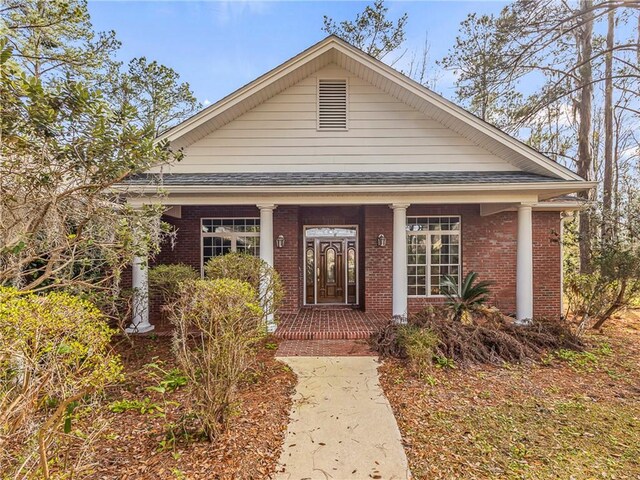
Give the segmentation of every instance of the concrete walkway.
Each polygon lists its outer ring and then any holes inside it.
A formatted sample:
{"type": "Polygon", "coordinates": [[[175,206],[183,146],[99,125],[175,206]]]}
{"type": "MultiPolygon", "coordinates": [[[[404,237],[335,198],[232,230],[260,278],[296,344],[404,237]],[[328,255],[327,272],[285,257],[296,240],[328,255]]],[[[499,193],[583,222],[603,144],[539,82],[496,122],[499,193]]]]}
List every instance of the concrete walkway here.
{"type": "Polygon", "coordinates": [[[275,478],[291,480],[314,479],[408,479],[410,474],[398,427],[389,404],[378,382],[377,361],[372,357],[280,357],[299,376],[288,427],[275,478]]]}

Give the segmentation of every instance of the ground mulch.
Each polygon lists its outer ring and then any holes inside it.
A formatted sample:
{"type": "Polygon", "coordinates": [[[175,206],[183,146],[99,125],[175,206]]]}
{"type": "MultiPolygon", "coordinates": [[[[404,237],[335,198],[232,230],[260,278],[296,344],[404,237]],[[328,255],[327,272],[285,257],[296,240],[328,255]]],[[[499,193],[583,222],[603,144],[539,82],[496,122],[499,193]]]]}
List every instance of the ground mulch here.
{"type": "Polygon", "coordinates": [[[640,479],[640,314],[631,311],[622,318],[612,319],[602,332],[591,332],[586,336],[590,347],[583,353],[564,351],[548,354],[541,362],[527,365],[481,366],[472,368],[434,369],[416,374],[400,360],[386,360],[380,368],[382,386],[391,404],[400,428],[413,475],[419,479],[550,479],[640,479]]]}
{"type": "Polygon", "coordinates": [[[123,359],[126,377],[122,384],[110,389],[100,408],[87,418],[100,432],[93,446],[90,461],[90,478],[113,479],[219,479],[267,478],[275,470],[288,420],[292,392],[297,380],[289,368],[273,358],[276,347],[275,340],[269,339],[260,346],[257,366],[250,373],[240,389],[236,409],[227,432],[211,443],[198,436],[196,426],[185,435],[178,430],[178,436],[167,435],[169,425],[179,423],[188,417],[189,396],[185,387],[164,395],[146,389],[150,386],[157,385],[158,381],[145,365],[156,361],[166,370],[173,367],[169,338],[165,337],[134,338],[132,343],[122,339],[116,347],[123,359]],[[111,412],[108,407],[111,402],[123,400],[145,400],[163,409],[146,413],[130,410],[120,413],[111,412]]]}

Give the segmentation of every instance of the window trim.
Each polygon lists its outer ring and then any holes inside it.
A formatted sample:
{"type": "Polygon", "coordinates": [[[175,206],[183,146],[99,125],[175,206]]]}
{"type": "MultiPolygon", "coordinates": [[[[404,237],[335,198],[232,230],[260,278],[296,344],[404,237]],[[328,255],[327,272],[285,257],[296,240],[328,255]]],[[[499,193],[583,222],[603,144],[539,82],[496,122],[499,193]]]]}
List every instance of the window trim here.
{"type": "Polygon", "coordinates": [[[350,93],[349,78],[347,77],[340,78],[330,77],[317,77],[316,82],[316,131],[321,132],[325,131],[330,132],[342,132],[349,131],[350,121],[349,107],[350,101],[350,93]],[[334,81],[345,81],[345,128],[320,128],[320,81],[325,81],[329,82],[334,81]]]}
{"type": "MultiPolygon", "coordinates": [[[[408,292],[409,287],[408,282],[409,275],[406,276],[407,283],[407,298],[446,298],[445,294],[431,294],[431,275],[430,271],[431,265],[430,253],[431,249],[431,235],[439,233],[446,235],[454,234],[458,236],[458,243],[459,247],[458,256],[458,275],[459,277],[458,288],[460,288],[460,281],[462,278],[462,236],[463,224],[461,215],[453,215],[442,214],[438,215],[407,215],[405,229],[407,236],[406,241],[408,242],[409,235],[423,235],[427,237],[427,255],[428,261],[425,267],[426,268],[425,275],[427,281],[426,286],[427,295],[410,295],[408,292]],[[460,226],[459,230],[425,230],[417,232],[409,231],[408,227],[410,224],[408,218],[457,218],[460,226]]],[[[407,254],[407,269],[409,265],[408,260],[408,251],[407,254]]],[[[451,266],[455,266],[455,264],[447,264],[451,266]]]]}
{"type": "MultiPolygon", "coordinates": [[[[201,278],[204,278],[204,238],[219,237],[224,235],[217,233],[204,232],[202,228],[204,220],[255,220],[260,221],[260,217],[242,216],[240,217],[200,217],[199,221],[200,241],[200,268],[201,278]]],[[[237,252],[236,248],[237,246],[237,236],[250,237],[260,237],[260,231],[257,232],[231,232],[227,233],[232,237],[232,252],[237,252]]]]}

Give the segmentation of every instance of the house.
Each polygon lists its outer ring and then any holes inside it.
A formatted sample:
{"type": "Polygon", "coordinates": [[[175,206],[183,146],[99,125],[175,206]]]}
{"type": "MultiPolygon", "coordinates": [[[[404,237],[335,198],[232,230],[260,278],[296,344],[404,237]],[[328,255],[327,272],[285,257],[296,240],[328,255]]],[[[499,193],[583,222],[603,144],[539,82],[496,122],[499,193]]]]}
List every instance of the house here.
{"type": "MultiPolygon", "coordinates": [[[[428,303],[442,301],[442,281],[445,274],[458,278],[473,270],[483,279],[494,281],[492,303],[520,320],[561,315],[561,237],[563,212],[578,209],[576,202],[550,200],[594,187],[592,183],[340,39],[332,35],[161,135],[161,139],[184,152],[184,160],[171,166],[159,165],[147,174],[128,179],[128,201],[134,205],[161,201],[167,207],[165,218],[177,228],[176,247],[164,249],[157,261],[165,263],[185,262],[199,269],[210,257],[236,251],[258,255],[280,272],[286,291],[283,312],[332,305],[402,317],[428,303]],[[159,180],[165,195],[161,198],[156,194],[159,180]]],[[[149,330],[145,259],[137,258],[132,269],[138,309],[134,322],[140,332],[149,330]]]]}

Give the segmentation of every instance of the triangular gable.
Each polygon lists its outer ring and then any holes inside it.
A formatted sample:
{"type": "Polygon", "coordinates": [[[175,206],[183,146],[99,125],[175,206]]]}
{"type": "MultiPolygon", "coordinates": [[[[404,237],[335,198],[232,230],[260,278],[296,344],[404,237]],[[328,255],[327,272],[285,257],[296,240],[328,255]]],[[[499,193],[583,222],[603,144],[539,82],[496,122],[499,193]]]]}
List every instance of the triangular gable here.
{"type": "Polygon", "coordinates": [[[190,145],[328,65],[334,63],[407,105],[431,118],[523,171],[568,180],[582,180],[579,176],[502,131],[478,118],[446,99],[336,37],[330,36],[216,103],[162,134],[159,139],[170,141],[174,148],[182,148],[190,145]]]}

